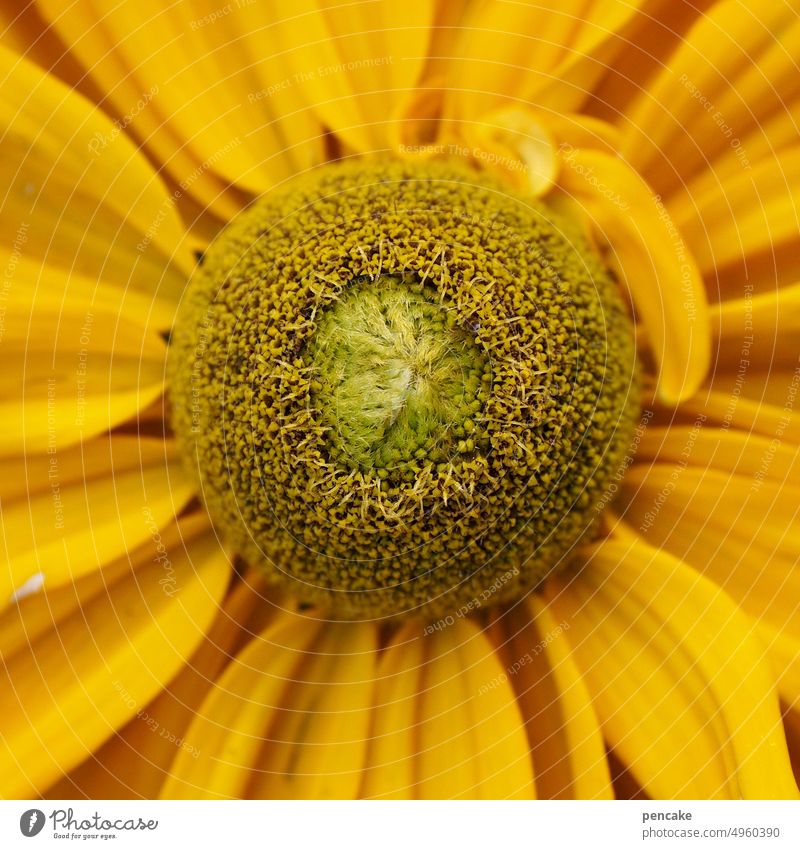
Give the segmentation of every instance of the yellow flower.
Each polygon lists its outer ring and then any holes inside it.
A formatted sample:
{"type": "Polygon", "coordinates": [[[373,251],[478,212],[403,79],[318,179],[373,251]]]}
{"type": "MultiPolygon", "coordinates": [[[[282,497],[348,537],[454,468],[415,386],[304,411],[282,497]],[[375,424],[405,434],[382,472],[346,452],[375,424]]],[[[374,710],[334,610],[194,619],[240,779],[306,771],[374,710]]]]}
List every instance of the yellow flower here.
{"type": "MultiPolygon", "coordinates": [[[[0,795],[7,797],[475,797],[604,798],[616,796],[797,798],[791,758],[800,754],[799,414],[800,381],[797,187],[800,165],[795,119],[800,18],[786,5],[722,0],[699,12],[686,2],[563,2],[552,10],[512,2],[292,5],[250,2],[122,3],[112,11],[42,0],[29,10],[5,5],[0,97],[3,248],[0,300],[3,567],[0,571],[0,795]],[[196,264],[214,256],[216,234],[255,198],[294,185],[293,178],[339,157],[359,162],[398,160],[423,171],[432,160],[472,167],[583,231],[629,302],[643,384],[632,447],[586,510],[603,519],[543,584],[493,605],[493,588],[438,618],[346,621],[268,584],[265,570],[225,544],[227,527],[212,527],[186,457],[180,458],[165,397],[170,334],[196,264]]],[[[478,378],[484,361],[469,353],[478,378]]]]}

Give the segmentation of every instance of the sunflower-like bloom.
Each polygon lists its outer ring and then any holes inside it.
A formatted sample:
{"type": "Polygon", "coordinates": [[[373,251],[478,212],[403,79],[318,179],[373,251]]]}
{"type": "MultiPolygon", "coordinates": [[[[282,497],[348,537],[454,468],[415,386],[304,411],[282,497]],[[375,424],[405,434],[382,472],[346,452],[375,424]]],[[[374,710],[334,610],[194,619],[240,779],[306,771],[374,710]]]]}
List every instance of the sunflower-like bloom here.
{"type": "Polygon", "coordinates": [[[797,798],[792,761],[800,752],[800,504],[798,138],[800,19],[788,4],[750,0],[523,3],[276,3],[87,3],[4,3],[0,95],[3,249],[0,300],[3,567],[0,571],[0,795],[5,797],[416,798],[797,798]]]}

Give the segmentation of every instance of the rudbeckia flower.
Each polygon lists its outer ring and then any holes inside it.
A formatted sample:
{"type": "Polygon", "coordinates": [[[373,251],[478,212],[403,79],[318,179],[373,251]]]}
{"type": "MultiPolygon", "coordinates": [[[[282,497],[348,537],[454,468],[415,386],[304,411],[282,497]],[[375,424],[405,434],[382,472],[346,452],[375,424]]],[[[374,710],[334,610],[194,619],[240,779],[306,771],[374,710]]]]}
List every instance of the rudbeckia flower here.
{"type": "Polygon", "coordinates": [[[800,741],[799,310],[798,127],[800,20],[789,4],[746,0],[524,3],[200,3],[22,2],[4,3],[0,65],[3,270],[0,303],[3,567],[0,571],[0,796],[53,798],[613,798],[795,798],[800,741]]]}

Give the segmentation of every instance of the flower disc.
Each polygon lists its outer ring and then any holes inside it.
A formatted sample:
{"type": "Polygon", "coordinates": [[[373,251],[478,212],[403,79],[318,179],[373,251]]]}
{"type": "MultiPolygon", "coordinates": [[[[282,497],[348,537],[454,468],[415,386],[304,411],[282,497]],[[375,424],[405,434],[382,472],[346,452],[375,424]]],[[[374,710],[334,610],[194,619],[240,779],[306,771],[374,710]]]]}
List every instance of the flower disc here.
{"type": "Polygon", "coordinates": [[[215,524],[242,558],[260,565],[301,599],[324,606],[339,619],[417,613],[446,616],[513,597],[542,581],[595,526],[605,490],[622,464],[638,409],[633,330],[622,296],[576,226],[542,205],[511,195],[491,179],[452,162],[359,162],[322,167],[250,206],[213,243],[190,286],[172,337],[168,375],[175,430],[215,524]]]}

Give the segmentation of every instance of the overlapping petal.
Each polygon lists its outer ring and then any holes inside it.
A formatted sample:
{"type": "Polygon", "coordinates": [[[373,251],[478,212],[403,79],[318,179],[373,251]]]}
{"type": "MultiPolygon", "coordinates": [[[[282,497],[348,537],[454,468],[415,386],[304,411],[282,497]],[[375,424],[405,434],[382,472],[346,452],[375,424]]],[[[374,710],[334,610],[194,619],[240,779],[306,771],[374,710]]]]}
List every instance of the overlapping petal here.
{"type": "Polygon", "coordinates": [[[645,439],[643,462],[634,466],[624,480],[625,520],[651,543],[679,557],[716,582],[758,625],[763,640],[772,657],[774,673],[785,699],[792,704],[800,695],[800,574],[796,568],[800,553],[800,450],[796,444],[737,431],[688,428],[672,428],[656,446],[657,432],[645,439]],[[655,455],[651,466],[644,462],[648,454],[655,455]]]}
{"type": "MultiPolygon", "coordinates": [[[[0,216],[12,260],[22,256],[46,266],[112,283],[122,290],[129,287],[172,303],[179,296],[193,261],[184,238],[184,230],[171,197],[149,163],[120,128],[75,91],[4,47],[0,47],[0,175],[3,188],[0,216]]],[[[23,284],[14,280],[14,267],[6,266],[5,282],[11,286],[23,284]]]]}
{"type": "Polygon", "coordinates": [[[663,205],[637,173],[620,158],[602,150],[574,146],[569,143],[561,148],[563,161],[558,184],[574,199],[591,221],[600,239],[609,246],[608,260],[630,293],[638,315],[646,330],[646,339],[658,365],[658,392],[664,402],[673,403],[694,393],[705,377],[710,357],[710,336],[705,291],[697,269],[680,230],[663,205]]]}
{"type": "Polygon", "coordinates": [[[790,766],[773,675],[753,623],[718,586],[677,559],[631,535],[599,543],[580,575],[559,577],[548,585],[547,598],[557,618],[569,622],[568,640],[589,689],[607,741],[646,792],[653,798],[797,798],[797,790],[790,766]]]}
{"type": "Polygon", "coordinates": [[[14,458],[4,462],[4,474],[0,484],[2,563],[0,567],[0,604],[4,604],[33,581],[51,588],[66,585],[123,555],[154,535],[175,516],[193,495],[193,487],[175,456],[174,444],[155,438],[142,438],[131,435],[104,435],[66,449],[14,458]]]}
{"type": "Polygon", "coordinates": [[[702,170],[713,176],[719,156],[732,155],[743,164],[754,161],[756,150],[740,144],[751,128],[759,128],[777,110],[785,110],[800,90],[795,59],[800,27],[795,10],[785,4],[765,4],[749,0],[726,0],[712,5],[703,16],[698,16],[671,54],[633,104],[625,105],[620,122],[626,134],[622,150],[631,163],[663,194],[668,194],[702,170]]]}
{"type": "Polygon", "coordinates": [[[638,9],[643,3],[591,2],[572,0],[552,6],[483,0],[471,5],[453,49],[444,85],[446,92],[445,117],[454,121],[478,119],[510,102],[531,103],[560,112],[574,112],[585,100],[591,87],[603,76],[604,66],[625,46],[625,39],[635,25],[638,9]]]}
{"type": "Polygon", "coordinates": [[[162,795],[168,798],[221,798],[249,796],[272,798],[351,798],[357,793],[366,750],[376,657],[376,628],[370,624],[323,624],[289,612],[280,614],[261,636],[254,639],[229,666],[201,705],[184,738],[187,748],[180,751],[162,795]]]}
{"type": "Polygon", "coordinates": [[[170,325],[169,313],[140,292],[94,281],[81,275],[58,270],[23,257],[6,256],[6,268],[13,267],[13,280],[5,293],[0,338],[0,352],[6,365],[0,376],[0,456],[11,456],[66,448],[126,421],[162,395],[167,348],[155,327],[170,325]]]}
{"type": "Polygon", "coordinates": [[[123,571],[112,584],[104,586],[75,613],[59,621],[57,630],[46,631],[3,658],[1,673],[4,699],[0,725],[0,776],[3,797],[29,797],[37,794],[78,763],[148,703],[176,675],[200,643],[214,617],[230,576],[230,563],[204,519],[174,526],[163,538],[167,561],[154,557],[152,542],[133,552],[134,568],[123,571]]]}
{"type": "Polygon", "coordinates": [[[96,16],[90,3],[74,2],[67,8],[44,0],[44,13],[108,98],[114,112],[124,116],[132,131],[164,166],[178,187],[224,215],[232,215],[231,201],[223,193],[229,183],[255,194],[324,160],[325,133],[332,130],[349,146],[361,152],[385,149],[395,120],[402,121],[425,62],[434,5],[428,1],[399,6],[384,1],[344,8],[309,0],[289,9],[272,4],[238,3],[222,7],[212,1],[166,7],[159,3],[119,4],[96,16]]]}
{"type": "Polygon", "coordinates": [[[168,777],[171,764],[180,750],[186,750],[193,756],[200,756],[184,740],[185,733],[203,699],[227,665],[248,639],[255,636],[254,629],[261,630],[275,610],[257,578],[248,578],[236,583],[226,597],[202,642],[178,674],[163,689],[124,726],[74,770],[59,780],[46,794],[50,799],[70,799],[84,796],[91,799],[156,798],[168,777]]]}
{"type": "Polygon", "coordinates": [[[586,685],[572,656],[568,641],[569,622],[556,620],[552,610],[535,595],[530,601],[499,617],[495,628],[498,651],[505,664],[505,673],[513,688],[524,720],[534,767],[537,797],[559,799],[598,799],[613,798],[610,772],[601,730],[586,685]]]}
{"type": "Polygon", "coordinates": [[[425,635],[422,624],[411,624],[399,632],[384,654],[379,668],[371,737],[362,795],[372,798],[532,798],[534,794],[533,771],[522,717],[507,675],[491,644],[472,622],[460,620],[425,635]]]}

